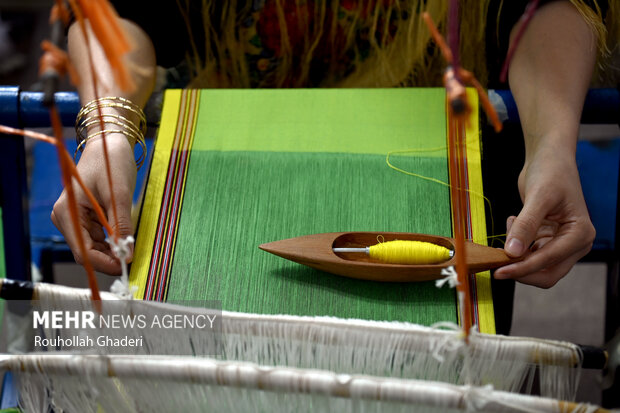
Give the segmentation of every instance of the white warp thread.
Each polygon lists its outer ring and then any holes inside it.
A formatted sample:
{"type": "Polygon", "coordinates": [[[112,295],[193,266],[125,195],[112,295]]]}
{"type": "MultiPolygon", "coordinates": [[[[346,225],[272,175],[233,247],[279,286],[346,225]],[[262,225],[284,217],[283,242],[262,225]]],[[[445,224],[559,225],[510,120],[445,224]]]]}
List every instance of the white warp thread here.
{"type": "MultiPolygon", "coordinates": [[[[382,322],[363,320],[344,320],[331,317],[309,317],[248,314],[222,311],[222,347],[219,359],[251,362],[261,365],[272,365],[329,370],[344,374],[363,374],[438,381],[455,384],[479,386],[489,384],[501,391],[518,391],[531,386],[531,378],[536,370],[540,370],[542,395],[564,399],[574,398],[578,382],[578,370],[573,367],[579,360],[578,347],[573,344],[543,340],[489,335],[472,332],[467,346],[462,339],[462,332],[453,324],[438,324],[432,328],[401,322],[382,322]],[[440,330],[444,327],[454,331],[440,330]]],[[[213,348],[213,335],[196,329],[153,331],[146,329],[102,329],[96,334],[104,334],[113,338],[144,336],[143,354],[206,355],[205,349],[213,348]]],[[[77,301],[85,309],[92,309],[89,291],[41,284],[36,287],[38,295],[48,308],[64,308],[68,300],[77,301]]],[[[118,300],[117,296],[102,292],[104,313],[110,300],[116,300],[116,306],[125,306],[125,314],[131,314],[135,305],[145,306],[151,314],[200,314],[209,310],[134,300],[118,300]]],[[[62,330],[64,336],[78,335],[80,331],[62,330]]],[[[54,337],[56,333],[51,330],[46,337],[54,337]]]]}
{"type": "Polygon", "coordinates": [[[445,277],[435,281],[435,286],[438,288],[442,288],[447,283],[450,288],[454,288],[459,284],[458,279],[458,275],[453,266],[449,266],[441,270],[441,274],[445,277]]]}
{"type": "MultiPolygon", "coordinates": [[[[30,411],[47,411],[46,406],[65,411],[95,412],[104,411],[124,412],[159,411],[278,411],[401,412],[420,412],[485,411],[500,413],[561,412],[561,405],[555,400],[496,391],[491,385],[475,386],[457,386],[444,383],[383,377],[341,375],[328,371],[261,366],[255,364],[199,358],[175,357],[171,358],[157,357],[46,355],[39,355],[0,357],[0,368],[18,372],[17,380],[22,392],[22,406],[30,411]]],[[[578,405],[576,411],[587,413],[592,410],[590,406],[578,405]]]]}
{"type": "Polygon", "coordinates": [[[137,286],[130,287],[128,277],[127,259],[130,252],[130,247],[135,241],[132,235],[124,238],[119,238],[116,243],[112,236],[105,239],[110,244],[111,250],[115,256],[120,261],[121,267],[121,277],[113,282],[110,288],[110,292],[122,299],[132,299],[137,290],[137,286]]]}

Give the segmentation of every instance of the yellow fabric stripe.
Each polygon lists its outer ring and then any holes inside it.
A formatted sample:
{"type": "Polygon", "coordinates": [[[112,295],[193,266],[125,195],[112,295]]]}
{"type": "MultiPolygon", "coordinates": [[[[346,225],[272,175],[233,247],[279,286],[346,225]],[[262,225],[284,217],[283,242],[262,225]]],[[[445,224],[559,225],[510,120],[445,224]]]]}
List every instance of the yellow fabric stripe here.
{"type": "MultiPolygon", "coordinates": [[[[467,89],[468,98],[472,105],[471,123],[466,126],[466,146],[470,196],[470,203],[473,241],[487,245],[487,234],[485,214],[485,202],[482,196],[483,190],[480,147],[479,112],[478,98],[475,89],[467,89]]],[[[481,333],[496,334],[491,288],[490,271],[477,274],[476,284],[477,288],[477,303],[479,318],[479,329],[481,333]]]]}
{"type": "MultiPolygon", "coordinates": [[[[164,182],[171,178],[171,183],[169,197],[167,203],[164,203],[165,187],[164,192],[160,197],[160,201],[165,209],[159,219],[163,219],[163,223],[161,231],[162,236],[168,232],[171,222],[175,219],[172,216],[172,204],[175,185],[179,180],[180,159],[182,155],[182,149],[187,138],[187,123],[191,115],[188,107],[192,91],[186,90],[181,92],[181,99],[180,106],[175,117],[176,128],[172,142],[171,150],[177,150],[174,161],[169,157],[164,165],[162,165],[167,172],[172,164],[174,166],[174,170],[164,177],[164,182]]],[[[155,275],[152,280],[153,286],[153,290],[149,296],[144,296],[145,299],[150,300],[155,299],[157,288],[160,282],[160,278],[168,275],[163,273],[162,269],[164,265],[164,257],[166,253],[166,249],[164,244],[160,244],[158,249],[153,253],[157,254],[157,265],[155,269],[155,275]]],[[[156,249],[157,230],[153,244],[156,249]]],[[[152,221],[154,225],[158,226],[158,219],[152,221]]],[[[168,241],[165,236],[161,240],[168,241]]],[[[151,253],[151,263],[154,257],[151,253]]]]}
{"type": "MultiPolygon", "coordinates": [[[[181,90],[169,90],[165,93],[163,110],[157,139],[157,143],[154,147],[152,166],[150,170],[145,198],[140,220],[147,223],[157,222],[162,205],[162,198],[166,180],[167,166],[171,153],[177,126],[177,119],[181,101],[181,90]]],[[[133,296],[139,300],[144,296],[151,254],[148,254],[135,254],[130,275],[130,286],[136,286],[137,290],[133,296]]],[[[140,225],[137,236],[135,251],[153,251],[157,225],[140,225]]]]}

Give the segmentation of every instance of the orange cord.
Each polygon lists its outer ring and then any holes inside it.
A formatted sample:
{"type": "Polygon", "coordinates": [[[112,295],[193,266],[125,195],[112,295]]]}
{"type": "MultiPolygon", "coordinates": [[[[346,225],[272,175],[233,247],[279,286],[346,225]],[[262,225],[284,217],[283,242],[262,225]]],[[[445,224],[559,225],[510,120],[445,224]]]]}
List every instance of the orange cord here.
{"type": "Polygon", "coordinates": [[[475,88],[479,96],[483,109],[491,122],[496,132],[500,132],[502,128],[502,124],[484,89],[472,73],[462,68],[458,68],[458,78],[452,67],[453,57],[452,52],[442,36],[428,13],[424,12],[422,15],[423,19],[427,26],[435,43],[437,44],[449,67],[448,67],[444,76],[444,83],[450,104],[449,107],[453,116],[461,120],[466,120],[471,113],[471,109],[468,103],[464,87],[461,82],[461,80],[475,88]],[[465,108],[459,113],[453,112],[454,103],[459,99],[465,108]]]}
{"type": "MultiPolygon", "coordinates": [[[[87,45],[89,64],[91,69],[94,95],[98,97],[96,74],[85,23],[85,19],[89,20],[94,33],[102,47],[117,81],[122,90],[135,90],[135,85],[121,58],[131,49],[131,45],[127,39],[118,21],[118,16],[107,0],[68,0],[83,33],[87,45]]],[[[56,108],[53,104],[50,108],[50,116],[55,138],[42,135],[0,126],[0,131],[27,136],[54,144],[57,148],[63,183],[67,194],[69,211],[79,250],[83,257],[83,265],[87,273],[93,301],[96,309],[101,312],[101,299],[93,267],[88,256],[84,237],[81,231],[78,216],[78,207],[71,179],[75,178],[86,194],[102,225],[116,241],[118,236],[109,224],[100,206],[90,191],[86,188],[77,171],[70,156],[64,147],[62,137],[62,125],[56,108]]],[[[80,80],[66,53],[47,40],[41,44],[44,53],[39,63],[39,72],[42,74],[50,71],[62,76],[69,74],[72,83],[79,84],[80,80]]],[[[50,23],[56,23],[60,18],[66,26],[69,20],[69,14],[62,0],[57,0],[50,13],[50,23]]],[[[105,136],[103,132],[102,137],[107,179],[110,186],[111,200],[115,223],[118,219],[112,184],[110,165],[105,136]]],[[[105,130],[100,107],[98,108],[101,121],[101,131],[105,130]]]]}
{"type": "Polygon", "coordinates": [[[119,17],[107,0],[74,0],[69,2],[73,9],[82,29],[84,34],[86,35],[84,20],[88,20],[95,35],[100,44],[109,63],[119,87],[125,91],[131,91],[135,90],[136,86],[126,66],[122,60],[124,55],[132,49],[132,46],[119,23],[119,17]],[[79,13],[75,12],[76,6],[82,11],[79,13]]]}
{"type": "Polygon", "coordinates": [[[69,161],[66,165],[69,167],[71,176],[77,181],[79,185],[85,193],[97,217],[104,228],[110,233],[113,231],[101,207],[92,193],[86,186],[73,163],[71,156],[63,145],[59,147],[56,138],[43,134],[31,131],[18,129],[2,125],[0,125],[0,133],[25,136],[33,139],[51,144],[62,149],[62,156],[69,161]]]}
{"type": "Polygon", "coordinates": [[[55,106],[53,104],[50,108],[50,117],[57,143],[56,144],[58,151],[63,183],[67,194],[69,210],[73,228],[78,246],[83,259],[83,265],[87,273],[89,285],[96,310],[101,312],[101,299],[93,267],[88,256],[85,240],[80,227],[77,203],[72,183],[72,176],[67,162],[72,162],[62,155],[62,150],[60,149],[63,144],[62,137],[62,126],[60,118],[55,106]]]}
{"type": "Polygon", "coordinates": [[[439,48],[446,61],[448,65],[452,65],[453,61],[453,57],[452,52],[445,41],[443,37],[439,32],[433,20],[428,12],[423,12],[422,16],[430,32],[433,39],[439,48]]]}
{"type": "Polygon", "coordinates": [[[73,85],[77,85],[80,83],[80,79],[79,75],[69,60],[67,53],[57,47],[47,40],[42,40],[41,47],[44,53],[39,62],[39,76],[50,70],[55,71],[60,76],[65,76],[68,72],[70,80],[73,85]]]}
{"type": "Polygon", "coordinates": [[[474,86],[480,97],[483,108],[488,115],[497,131],[501,130],[501,124],[494,109],[490,103],[484,90],[471,72],[458,68],[458,78],[452,65],[453,57],[452,52],[439,32],[428,13],[423,13],[423,18],[433,38],[449,65],[444,76],[444,82],[446,90],[446,105],[449,111],[448,134],[449,162],[449,170],[451,186],[451,197],[454,231],[456,262],[456,269],[458,280],[457,291],[459,297],[463,295],[463,302],[458,301],[461,313],[461,322],[464,332],[466,341],[468,341],[473,321],[471,294],[469,282],[469,272],[467,266],[465,252],[465,224],[467,215],[466,200],[466,165],[464,161],[465,141],[465,124],[468,120],[471,113],[471,107],[468,103],[465,89],[462,83],[464,81],[474,86]]]}
{"type": "Polygon", "coordinates": [[[459,299],[459,305],[461,312],[461,323],[464,330],[466,340],[468,340],[472,324],[471,299],[471,293],[469,283],[469,273],[466,261],[465,246],[466,196],[465,170],[466,166],[463,161],[465,148],[464,143],[464,122],[451,116],[448,125],[449,171],[451,186],[451,196],[455,245],[456,268],[458,283],[457,288],[457,292],[465,297],[462,304],[459,299]]]}
{"type": "MultiPolygon", "coordinates": [[[[83,34],[87,46],[88,54],[87,58],[92,76],[93,95],[98,96],[98,86],[96,73],[91,51],[89,34],[86,28],[85,19],[90,21],[92,30],[102,47],[121,89],[128,90],[136,87],[132,81],[128,82],[124,77],[130,77],[125,66],[122,62],[121,57],[130,50],[131,46],[118,22],[118,16],[106,0],[99,0],[86,2],[82,0],[70,0],[70,6],[75,9],[75,14],[83,34]]],[[[106,136],[106,132],[102,132],[102,139],[104,159],[106,168],[106,175],[110,188],[112,210],[114,222],[118,223],[118,215],[113,186],[106,136]]],[[[102,111],[100,106],[97,107],[101,131],[105,130],[102,111]]],[[[117,230],[109,234],[114,240],[118,241],[117,230]]]]}
{"type": "Polygon", "coordinates": [[[70,21],[70,12],[67,8],[65,2],[62,0],[56,0],[54,5],[52,7],[50,15],[49,23],[50,25],[59,20],[61,20],[66,28],[70,21]]]}

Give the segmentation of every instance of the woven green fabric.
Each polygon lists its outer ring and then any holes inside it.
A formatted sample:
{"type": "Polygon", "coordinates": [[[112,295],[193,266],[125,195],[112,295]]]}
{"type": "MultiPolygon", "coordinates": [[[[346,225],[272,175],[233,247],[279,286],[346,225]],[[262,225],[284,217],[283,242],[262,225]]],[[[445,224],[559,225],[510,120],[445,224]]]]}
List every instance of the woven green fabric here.
{"type": "MultiPolygon", "coordinates": [[[[293,263],[259,250],[258,244],[314,233],[346,231],[400,231],[450,235],[449,191],[446,187],[397,172],[386,166],[385,155],[338,153],[311,153],[199,151],[194,149],[191,154],[189,171],[177,240],[168,300],[212,299],[222,301],[224,310],[271,314],[320,315],[377,320],[399,320],[423,324],[456,319],[453,290],[437,289],[432,282],[399,284],[355,280],[324,273],[293,263]]],[[[398,157],[393,160],[402,168],[446,181],[447,177],[446,159],[434,155],[429,157],[398,157]]]]}
{"type": "Polygon", "coordinates": [[[427,325],[440,321],[456,321],[455,293],[450,289],[437,289],[432,282],[400,284],[360,281],[320,272],[258,250],[260,244],[309,234],[346,231],[396,231],[451,235],[449,188],[390,169],[386,163],[386,153],[414,149],[408,156],[394,155],[390,161],[400,168],[447,182],[445,97],[443,89],[289,89],[285,90],[233,90],[167,91],[163,112],[162,123],[154,157],[155,169],[151,173],[131,277],[142,298],[176,300],[221,300],[224,310],[268,314],[283,314],[405,321],[427,325]],[[175,185],[184,165],[186,144],[193,141],[184,189],[175,185]],[[183,203],[177,217],[168,215],[183,203]]]}

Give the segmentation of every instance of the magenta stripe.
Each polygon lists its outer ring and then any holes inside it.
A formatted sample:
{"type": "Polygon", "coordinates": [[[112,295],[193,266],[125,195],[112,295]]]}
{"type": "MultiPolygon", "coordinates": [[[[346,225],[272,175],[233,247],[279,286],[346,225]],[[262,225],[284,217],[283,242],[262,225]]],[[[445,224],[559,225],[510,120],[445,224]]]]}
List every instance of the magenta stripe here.
{"type": "Polygon", "coordinates": [[[165,235],[166,243],[165,253],[163,259],[156,299],[161,301],[163,294],[163,288],[166,283],[164,277],[167,278],[170,264],[170,258],[172,254],[173,237],[179,220],[178,217],[179,213],[180,197],[181,190],[183,186],[182,178],[185,171],[188,151],[184,150],[181,156],[181,160],[178,174],[181,179],[177,179],[174,192],[173,202],[171,210],[171,220],[165,235]]]}
{"type": "Polygon", "coordinates": [[[159,253],[161,248],[163,227],[166,221],[166,210],[169,200],[171,187],[177,160],[177,151],[178,143],[182,135],[181,133],[187,105],[185,104],[187,91],[183,91],[181,98],[182,105],[179,113],[180,125],[181,129],[179,129],[179,121],[177,124],[177,129],[175,132],[175,139],[173,143],[173,149],[170,156],[170,162],[168,167],[163,199],[159,217],[154,248],[151,258],[151,262],[147,279],[147,288],[145,294],[145,298],[149,299],[152,295],[155,278],[159,261],[159,253]]]}
{"type": "Polygon", "coordinates": [[[173,185],[171,201],[172,203],[171,208],[168,208],[170,217],[168,226],[163,237],[166,241],[164,247],[164,254],[157,284],[157,289],[154,299],[158,301],[163,300],[169,274],[173,252],[174,235],[179,222],[180,208],[182,201],[181,193],[184,186],[184,182],[185,174],[188,163],[191,138],[194,132],[194,122],[196,114],[195,108],[197,92],[191,92],[189,104],[189,113],[186,126],[186,130],[180,153],[179,166],[173,185]]]}

